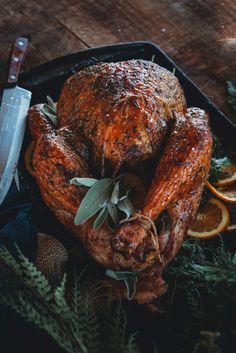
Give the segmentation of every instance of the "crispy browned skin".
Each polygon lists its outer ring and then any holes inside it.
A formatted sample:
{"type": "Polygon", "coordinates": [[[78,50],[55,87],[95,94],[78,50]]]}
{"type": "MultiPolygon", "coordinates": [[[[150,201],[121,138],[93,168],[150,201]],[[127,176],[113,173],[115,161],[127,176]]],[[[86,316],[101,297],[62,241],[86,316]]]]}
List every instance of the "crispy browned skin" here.
{"type": "Polygon", "coordinates": [[[139,60],[132,60],[118,63],[104,63],[90,67],[69,78],[63,88],[58,103],[59,126],[61,127],[69,125],[79,129],[91,147],[91,166],[103,174],[103,170],[110,170],[114,173],[118,171],[123,163],[132,166],[155,156],[167,133],[170,120],[173,114],[173,110],[184,113],[186,106],[185,99],[177,78],[165,69],[153,63],[139,60]]]}
{"type": "Polygon", "coordinates": [[[153,63],[138,60],[116,63],[103,63],[82,70],[67,80],[63,88],[58,104],[59,128],[55,130],[50,124],[42,112],[40,105],[32,107],[29,114],[30,128],[36,144],[33,160],[37,181],[46,204],[50,207],[59,220],[81,239],[93,258],[105,267],[115,270],[145,270],[140,273],[135,299],[139,302],[150,302],[165,292],[166,286],[161,277],[162,270],[176,254],[180,247],[198,207],[210,164],[212,141],[207,114],[199,108],[191,108],[187,110],[183,93],[176,77],[168,71],[153,63]],[[142,165],[143,161],[153,161],[157,164],[156,171],[143,206],[135,216],[120,226],[116,232],[111,232],[106,225],[94,232],[92,219],[80,226],[74,226],[74,217],[87,188],[70,185],[70,179],[77,176],[91,178],[93,170],[97,176],[117,174],[121,167],[129,169],[142,165]],[[152,220],[158,219],[157,236],[153,229],[152,220]]]}

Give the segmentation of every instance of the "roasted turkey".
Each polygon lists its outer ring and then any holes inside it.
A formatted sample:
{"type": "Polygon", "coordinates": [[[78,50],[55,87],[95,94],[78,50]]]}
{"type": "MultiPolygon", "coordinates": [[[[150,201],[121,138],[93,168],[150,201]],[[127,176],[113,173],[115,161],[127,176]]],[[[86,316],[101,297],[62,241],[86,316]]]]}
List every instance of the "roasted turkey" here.
{"type": "MultiPolygon", "coordinates": [[[[161,276],[164,267],[173,259],[180,248],[198,208],[205,181],[209,171],[212,148],[212,138],[208,122],[208,113],[198,108],[187,108],[183,91],[175,75],[154,63],[142,60],[132,60],[114,63],[100,63],[81,70],[67,80],[64,85],[57,104],[58,125],[56,129],[43,113],[41,103],[30,108],[29,117],[30,128],[35,145],[33,163],[37,180],[43,199],[59,220],[76,236],[80,239],[92,257],[106,268],[116,271],[127,270],[140,272],[135,299],[141,303],[151,302],[166,291],[166,286],[161,276]],[[125,171],[139,176],[145,180],[147,191],[146,197],[133,216],[113,231],[105,224],[98,231],[93,229],[93,218],[78,227],[74,223],[74,217],[87,189],[70,184],[70,180],[75,177],[113,177],[125,171]]],[[[125,288],[120,287],[120,295],[125,288]]]]}

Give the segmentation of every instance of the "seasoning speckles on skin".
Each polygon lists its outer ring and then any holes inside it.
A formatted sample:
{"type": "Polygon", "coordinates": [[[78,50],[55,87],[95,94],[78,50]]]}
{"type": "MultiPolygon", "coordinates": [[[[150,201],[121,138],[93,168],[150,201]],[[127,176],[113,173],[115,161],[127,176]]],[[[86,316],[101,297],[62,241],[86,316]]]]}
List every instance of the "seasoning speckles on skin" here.
{"type": "Polygon", "coordinates": [[[30,111],[30,121],[33,138],[37,141],[34,157],[34,163],[37,167],[36,177],[44,200],[63,224],[81,240],[93,258],[105,267],[115,270],[135,270],[146,269],[140,276],[141,288],[148,288],[147,292],[139,291],[144,303],[151,296],[156,299],[160,294],[160,286],[155,285],[163,280],[160,276],[164,266],[174,258],[198,207],[210,161],[212,141],[206,113],[200,109],[187,109],[182,89],[173,74],[155,64],[140,59],[115,63],[101,63],[80,71],[68,80],[65,84],[58,102],[59,128],[43,135],[49,127],[43,119],[42,114],[33,107],[30,111]],[[100,178],[104,168],[108,176],[132,169],[145,178],[145,186],[148,190],[140,207],[142,217],[146,217],[143,223],[137,218],[120,225],[119,229],[113,232],[105,226],[95,231],[92,222],[88,221],[77,227],[73,223],[74,217],[83,198],[86,188],[69,184],[69,179],[76,177],[100,178]],[[163,235],[160,230],[153,239],[150,229],[155,230],[150,224],[164,212],[168,215],[163,235]],[[161,253],[158,249],[159,240],[161,253]],[[156,90],[158,86],[158,100],[156,90]]]}
{"type": "MultiPolygon", "coordinates": [[[[79,72],[70,79],[64,86],[61,97],[58,103],[58,108],[61,126],[69,125],[72,120],[74,126],[77,120],[83,135],[91,146],[92,164],[97,166],[105,152],[105,159],[110,161],[111,170],[107,173],[112,174],[122,160],[128,156],[127,164],[132,167],[145,160],[152,159],[164,140],[167,130],[165,125],[158,123],[163,106],[174,106],[177,111],[182,112],[186,109],[186,105],[182,90],[178,82],[171,73],[155,64],[141,60],[133,60],[124,62],[99,64],[79,72]],[[69,103],[65,106],[59,103],[64,101],[64,96],[68,97],[76,89],[77,95],[76,102],[70,107],[69,103]],[[171,79],[176,87],[173,97],[169,92],[169,86],[171,79]],[[143,149],[137,149],[131,148],[136,142],[139,146],[142,140],[143,149]],[[155,96],[157,87],[156,81],[160,82],[158,90],[160,99],[156,100],[155,96]],[[149,119],[157,122],[151,126],[147,123],[149,119]],[[112,143],[119,138],[120,144],[112,143]],[[104,151],[104,140],[106,136],[106,145],[104,151]],[[96,147],[92,144],[96,138],[96,147]],[[135,158],[131,154],[135,149],[135,158]],[[145,127],[146,137],[144,131],[145,127]]],[[[172,119],[170,114],[167,119],[172,119]]]]}

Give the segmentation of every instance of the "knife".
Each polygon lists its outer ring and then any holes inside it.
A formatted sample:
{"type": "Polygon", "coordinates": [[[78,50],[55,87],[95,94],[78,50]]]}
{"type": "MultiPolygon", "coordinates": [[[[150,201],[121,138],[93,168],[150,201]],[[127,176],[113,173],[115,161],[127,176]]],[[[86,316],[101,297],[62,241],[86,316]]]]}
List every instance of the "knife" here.
{"type": "Polygon", "coordinates": [[[28,45],[28,39],[24,37],[18,37],[15,42],[12,49],[10,63],[9,76],[8,74],[7,84],[3,92],[0,110],[0,204],[2,203],[9,189],[15,174],[23,140],[27,116],[31,98],[31,92],[24,89],[16,85],[22,61],[23,61],[28,45]]]}

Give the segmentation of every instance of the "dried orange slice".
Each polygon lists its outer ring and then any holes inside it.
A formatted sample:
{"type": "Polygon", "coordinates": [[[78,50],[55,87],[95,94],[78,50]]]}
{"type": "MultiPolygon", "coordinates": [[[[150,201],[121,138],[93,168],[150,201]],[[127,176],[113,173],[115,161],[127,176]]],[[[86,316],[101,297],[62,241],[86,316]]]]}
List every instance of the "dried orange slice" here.
{"type": "Polygon", "coordinates": [[[35,146],[34,142],[32,141],[27,148],[24,156],[24,160],[25,166],[30,175],[34,176],[35,178],[36,173],[33,167],[32,158],[33,160],[33,154],[35,146]]]}
{"type": "Polygon", "coordinates": [[[231,224],[228,226],[227,231],[236,231],[236,203],[234,204],[232,204],[228,205],[228,209],[230,214],[231,224]]]}
{"type": "Polygon", "coordinates": [[[211,198],[207,203],[199,207],[199,209],[197,213],[194,221],[191,227],[188,231],[188,236],[201,239],[209,239],[214,237],[220,234],[226,230],[229,225],[230,221],[230,217],[229,212],[225,205],[219,200],[215,198],[211,198]]]}
{"type": "Polygon", "coordinates": [[[222,187],[215,187],[207,181],[206,184],[207,186],[213,194],[225,202],[232,203],[236,203],[236,183],[222,187]]]}
{"type": "Polygon", "coordinates": [[[221,166],[220,170],[223,176],[217,180],[216,185],[218,186],[222,186],[231,185],[235,183],[236,183],[236,161],[234,160],[230,160],[230,164],[224,165],[221,166]]]}

